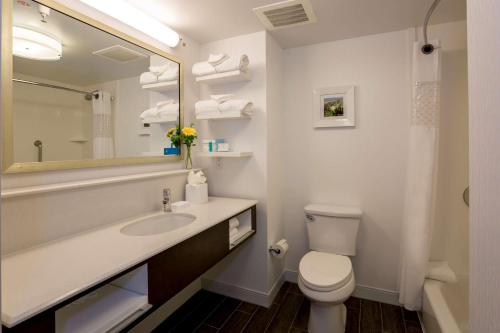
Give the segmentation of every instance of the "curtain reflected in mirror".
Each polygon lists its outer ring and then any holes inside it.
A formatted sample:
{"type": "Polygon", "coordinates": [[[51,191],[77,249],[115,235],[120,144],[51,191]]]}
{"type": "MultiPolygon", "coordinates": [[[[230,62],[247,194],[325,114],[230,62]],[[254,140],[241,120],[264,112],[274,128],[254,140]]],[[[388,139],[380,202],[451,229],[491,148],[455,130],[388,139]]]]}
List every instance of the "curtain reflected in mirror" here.
{"type": "Polygon", "coordinates": [[[154,156],[164,156],[171,145],[165,134],[169,128],[178,126],[180,118],[179,64],[157,54],[54,10],[48,15],[41,15],[39,4],[32,1],[13,1],[13,95],[12,118],[14,163],[103,159],[154,156]]]}

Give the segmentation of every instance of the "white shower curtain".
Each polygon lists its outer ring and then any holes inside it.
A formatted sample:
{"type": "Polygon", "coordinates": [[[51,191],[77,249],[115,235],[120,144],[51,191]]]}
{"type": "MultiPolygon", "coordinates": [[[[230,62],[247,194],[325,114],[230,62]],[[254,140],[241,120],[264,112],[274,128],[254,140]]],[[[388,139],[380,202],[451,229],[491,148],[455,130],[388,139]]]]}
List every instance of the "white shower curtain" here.
{"type": "Polygon", "coordinates": [[[93,109],[93,155],[94,159],[114,158],[113,132],[112,123],[111,96],[108,92],[98,91],[98,98],[93,97],[92,103],[93,109]]]}
{"type": "MultiPolygon", "coordinates": [[[[437,48],[432,54],[424,55],[420,50],[422,44],[415,41],[413,53],[413,100],[410,130],[405,212],[402,231],[402,252],[400,278],[400,295],[399,300],[408,310],[420,310],[422,303],[422,289],[425,277],[426,267],[429,260],[431,242],[435,195],[435,184],[437,168],[438,134],[440,82],[440,52],[437,48]]],[[[433,46],[439,46],[439,41],[432,41],[433,46]]]]}

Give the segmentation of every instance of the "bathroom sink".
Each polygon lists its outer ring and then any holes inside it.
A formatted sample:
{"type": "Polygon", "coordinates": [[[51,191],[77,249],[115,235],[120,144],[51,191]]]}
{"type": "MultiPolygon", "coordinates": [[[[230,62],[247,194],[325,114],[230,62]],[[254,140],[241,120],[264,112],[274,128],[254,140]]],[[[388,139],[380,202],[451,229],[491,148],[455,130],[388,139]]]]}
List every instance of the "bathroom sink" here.
{"type": "Polygon", "coordinates": [[[186,226],[195,221],[196,217],[190,214],[170,213],[166,213],[160,215],[138,221],[135,222],[123,227],[120,232],[126,235],[133,236],[143,236],[159,234],[175,230],[186,226]]]}

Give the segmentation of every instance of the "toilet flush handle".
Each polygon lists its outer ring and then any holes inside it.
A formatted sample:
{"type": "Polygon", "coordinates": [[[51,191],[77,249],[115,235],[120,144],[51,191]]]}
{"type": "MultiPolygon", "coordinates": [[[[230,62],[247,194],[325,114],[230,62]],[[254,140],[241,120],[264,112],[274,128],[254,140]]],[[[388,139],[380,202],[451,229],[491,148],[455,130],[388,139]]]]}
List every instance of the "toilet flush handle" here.
{"type": "Polygon", "coordinates": [[[314,222],[315,218],[314,216],[310,214],[306,214],[306,218],[308,221],[309,222],[314,222]]]}

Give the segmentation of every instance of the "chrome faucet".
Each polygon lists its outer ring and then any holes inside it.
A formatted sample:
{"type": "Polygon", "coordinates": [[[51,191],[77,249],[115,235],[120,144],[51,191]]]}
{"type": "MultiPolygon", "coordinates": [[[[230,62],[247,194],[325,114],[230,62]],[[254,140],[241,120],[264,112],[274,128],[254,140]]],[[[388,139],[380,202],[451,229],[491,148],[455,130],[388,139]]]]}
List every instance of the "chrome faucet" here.
{"type": "Polygon", "coordinates": [[[166,212],[170,212],[172,211],[171,206],[171,192],[170,188],[165,188],[167,189],[163,189],[163,211],[166,212]]]}

